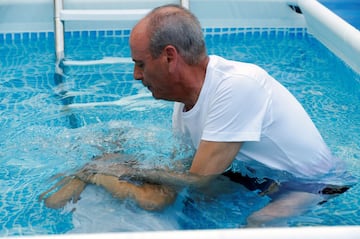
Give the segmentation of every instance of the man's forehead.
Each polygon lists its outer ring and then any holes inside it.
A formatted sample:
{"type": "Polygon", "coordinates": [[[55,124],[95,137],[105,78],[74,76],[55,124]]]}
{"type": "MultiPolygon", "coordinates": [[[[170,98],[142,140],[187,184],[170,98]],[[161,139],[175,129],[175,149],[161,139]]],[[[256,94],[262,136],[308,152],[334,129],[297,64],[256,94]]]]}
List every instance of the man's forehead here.
{"type": "Polygon", "coordinates": [[[148,33],[147,29],[148,21],[145,17],[145,19],[140,20],[133,28],[131,32],[130,37],[133,37],[139,35],[145,35],[148,33]]]}
{"type": "Polygon", "coordinates": [[[148,46],[147,42],[149,41],[138,39],[132,39],[134,40],[130,41],[130,46],[132,54],[136,56],[143,55],[147,53],[148,51],[148,46]]]}
{"type": "Polygon", "coordinates": [[[140,21],[133,29],[131,32],[130,37],[130,45],[136,44],[137,45],[141,43],[143,44],[141,45],[146,45],[149,40],[148,34],[145,23],[142,21],[140,21]]]}

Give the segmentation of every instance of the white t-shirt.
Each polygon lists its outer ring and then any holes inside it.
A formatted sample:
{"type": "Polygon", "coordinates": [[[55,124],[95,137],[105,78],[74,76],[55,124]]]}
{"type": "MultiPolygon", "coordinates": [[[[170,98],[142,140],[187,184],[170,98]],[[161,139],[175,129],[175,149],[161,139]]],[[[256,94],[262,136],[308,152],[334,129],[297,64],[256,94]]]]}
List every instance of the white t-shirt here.
{"type": "Polygon", "coordinates": [[[323,177],[337,168],[340,161],[332,155],[312,121],[301,105],[290,92],[261,68],[252,64],[226,60],[217,56],[211,56],[207,68],[205,80],[198,99],[195,105],[190,111],[184,112],[184,104],[175,102],[173,117],[173,128],[190,137],[193,147],[197,148],[201,140],[224,142],[244,142],[242,147],[236,157],[244,166],[242,170],[248,175],[262,178],[271,176],[276,172],[279,181],[289,180],[292,176],[306,180],[322,181],[323,177]]]}

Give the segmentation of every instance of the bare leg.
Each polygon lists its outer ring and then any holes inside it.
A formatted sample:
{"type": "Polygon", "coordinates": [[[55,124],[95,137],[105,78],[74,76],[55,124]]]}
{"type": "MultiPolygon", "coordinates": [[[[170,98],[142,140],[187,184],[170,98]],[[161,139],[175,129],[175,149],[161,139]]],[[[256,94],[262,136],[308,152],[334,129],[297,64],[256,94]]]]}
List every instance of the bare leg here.
{"type": "MultiPolygon", "coordinates": [[[[87,184],[85,181],[77,177],[66,176],[57,183],[52,187],[43,193],[39,196],[39,200],[44,200],[45,204],[47,207],[56,209],[61,208],[65,206],[67,202],[71,201],[75,203],[80,199],[80,195],[85,188],[87,184]],[[60,189],[54,193],[47,197],[46,196],[51,192],[60,187],[60,189]]],[[[95,160],[100,161],[113,160],[111,159],[121,158],[122,155],[116,154],[105,153],[105,154],[94,159],[95,160]]],[[[82,173],[81,169],[78,173],[82,173]]],[[[60,176],[56,176],[57,179],[60,176]]],[[[83,167],[86,168],[87,166],[83,167]]]]}
{"type": "Polygon", "coordinates": [[[81,180],[77,178],[73,178],[67,177],[63,179],[53,187],[47,191],[40,195],[39,199],[42,200],[46,194],[53,190],[55,187],[62,186],[59,190],[48,197],[44,200],[47,207],[56,209],[64,207],[66,203],[72,200],[74,203],[78,201],[80,197],[81,192],[85,189],[86,185],[86,183],[81,180]]]}
{"type": "Polygon", "coordinates": [[[101,166],[97,167],[97,164],[89,164],[75,174],[75,177],[66,177],[63,179],[53,187],[40,195],[39,199],[41,200],[45,198],[45,205],[51,208],[61,208],[69,201],[76,202],[80,197],[81,192],[84,190],[87,184],[95,184],[103,187],[114,196],[120,199],[131,198],[135,200],[139,205],[141,207],[147,210],[160,210],[170,204],[176,199],[176,191],[167,186],[145,183],[140,186],[118,179],[118,177],[100,173],[110,171],[116,175],[121,176],[127,169],[128,165],[126,166],[123,164],[134,164],[134,159],[128,156],[119,154],[105,154],[95,159],[97,161],[105,161],[115,159],[125,159],[124,163],[99,165],[101,166]],[[45,197],[46,195],[57,187],[61,187],[58,191],[46,198],[45,197]]]}
{"type": "Polygon", "coordinates": [[[287,218],[293,216],[299,215],[303,213],[311,207],[315,205],[323,199],[320,195],[310,193],[302,192],[297,192],[293,191],[286,194],[270,203],[265,207],[254,213],[248,217],[247,222],[248,223],[247,227],[259,227],[264,226],[273,221],[277,219],[287,218]]]}
{"type": "Polygon", "coordinates": [[[120,199],[131,198],[135,200],[143,209],[150,210],[160,210],[172,203],[175,199],[176,195],[175,191],[170,188],[166,186],[146,183],[140,186],[135,185],[126,181],[120,180],[116,177],[102,174],[97,174],[92,177],[91,182],[95,184],[104,187],[108,191],[115,197],[120,199]]]}

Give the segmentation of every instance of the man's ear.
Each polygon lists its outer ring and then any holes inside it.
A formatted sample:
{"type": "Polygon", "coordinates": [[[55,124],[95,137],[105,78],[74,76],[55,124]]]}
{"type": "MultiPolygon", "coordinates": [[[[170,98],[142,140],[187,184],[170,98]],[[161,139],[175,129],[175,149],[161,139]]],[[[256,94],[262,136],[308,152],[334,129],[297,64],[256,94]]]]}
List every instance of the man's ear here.
{"type": "Polygon", "coordinates": [[[167,62],[169,66],[169,72],[174,72],[177,64],[177,62],[179,55],[177,50],[174,46],[170,45],[167,45],[164,49],[165,54],[167,62]]]}

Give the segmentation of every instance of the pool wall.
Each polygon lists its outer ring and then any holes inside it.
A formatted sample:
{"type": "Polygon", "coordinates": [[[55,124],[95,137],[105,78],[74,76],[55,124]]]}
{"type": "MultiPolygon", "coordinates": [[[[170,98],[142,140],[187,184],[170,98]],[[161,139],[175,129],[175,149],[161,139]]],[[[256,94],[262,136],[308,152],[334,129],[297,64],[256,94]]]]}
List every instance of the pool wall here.
{"type": "MultiPolygon", "coordinates": [[[[354,70],[360,74],[360,31],[349,24],[315,0],[229,0],[225,1],[211,0],[190,0],[189,5],[191,10],[199,19],[204,28],[229,28],[233,27],[240,28],[306,28],[309,33],[313,35],[354,70]]],[[[13,33],[34,32],[54,32],[54,19],[53,0],[0,0],[0,37],[14,37],[13,33]]],[[[77,10],[86,9],[151,9],[157,6],[169,3],[179,3],[179,1],[150,0],[152,1],[139,0],[128,1],[124,0],[104,0],[100,1],[92,0],[64,0],[64,8],[77,10]]],[[[136,23],[137,19],[128,19],[121,21],[66,21],[64,31],[130,29],[136,23]]]]}
{"type": "MultiPolygon", "coordinates": [[[[203,27],[305,27],[306,25],[303,16],[297,14],[289,8],[287,4],[293,1],[275,0],[231,0],[227,1],[209,0],[190,0],[190,10],[195,13],[200,20],[203,27]]],[[[35,31],[37,32],[42,31],[44,32],[53,31],[53,0],[0,0],[0,33],[9,33],[35,31]]],[[[127,1],[121,0],[104,0],[100,1],[90,0],[64,0],[64,9],[142,9],[146,8],[150,9],[157,6],[169,3],[179,3],[179,1],[150,0],[152,1],[140,0],[127,1]]],[[[134,25],[136,21],[118,21],[98,22],[94,21],[80,22],[72,22],[70,21],[66,23],[66,30],[81,30],[85,29],[100,30],[109,29],[130,28],[134,25]]]]}
{"type": "MultiPolygon", "coordinates": [[[[360,73],[360,32],[355,29],[327,9],[313,0],[288,1],[284,0],[231,0],[227,1],[209,0],[190,0],[190,8],[199,18],[204,28],[224,28],[228,27],[261,28],[305,28],[331,50],[352,67],[356,71],[360,73]],[[300,7],[302,14],[296,12],[296,6],[300,7]],[[293,6],[295,10],[290,9],[289,5],[293,6]]],[[[360,234],[360,227],[353,226],[349,227],[282,228],[218,230],[155,232],[79,235],[75,237],[88,238],[193,238],[254,238],[305,238],[309,239],[316,238],[358,238],[360,234]]],[[[53,0],[0,0],[0,38],[14,37],[14,33],[35,32],[53,32],[53,0]]],[[[123,8],[150,8],[167,3],[178,3],[178,1],[164,1],[156,0],[152,1],[140,0],[127,1],[105,0],[100,1],[90,0],[65,0],[65,7],[73,9],[88,8],[123,8]]],[[[95,30],[130,28],[134,25],[136,21],[113,22],[98,22],[88,21],[86,22],[68,22],[65,26],[67,31],[90,29],[95,30]]],[[[31,238],[74,238],[74,235],[50,235],[31,238]]]]}

